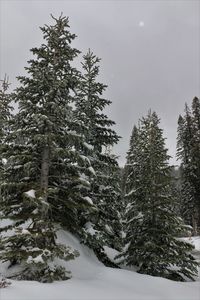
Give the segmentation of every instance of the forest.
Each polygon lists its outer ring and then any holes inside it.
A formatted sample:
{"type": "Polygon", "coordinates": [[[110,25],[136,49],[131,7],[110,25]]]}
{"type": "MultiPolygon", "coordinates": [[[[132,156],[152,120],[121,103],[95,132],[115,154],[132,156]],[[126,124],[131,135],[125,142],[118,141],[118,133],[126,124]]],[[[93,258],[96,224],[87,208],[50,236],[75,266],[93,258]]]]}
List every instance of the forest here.
{"type": "Polygon", "coordinates": [[[0,261],[7,264],[7,272],[0,284],[5,287],[9,279],[37,281],[47,283],[71,278],[71,272],[63,265],[62,261],[76,260],[80,255],[79,251],[69,245],[57,241],[57,232],[61,229],[68,232],[93,251],[98,260],[108,267],[119,269],[125,266],[134,268],[139,273],[180,281],[194,280],[198,274],[199,263],[192,253],[195,247],[181,238],[200,235],[200,99],[195,95],[185,106],[184,114],[177,116],[177,158],[180,163],[179,167],[170,165],[168,152],[158,114],[147,106],[147,115],[135,120],[127,153],[125,166],[119,167],[118,158],[114,153],[113,148],[120,141],[120,137],[113,128],[115,122],[105,113],[105,109],[112,104],[110,100],[104,98],[105,84],[98,81],[101,60],[90,49],[82,57],[82,61],[79,69],[74,67],[74,63],[82,54],[72,45],[76,35],[71,33],[68,18],[62,15],[58,18],[52,17],[52,25],[45,25],[40,28],[43,38],[41,46],[30,50],[33,56],[25,67],[26,75],[18,77],[18,86],[13,92],[7,75],[1,80],[0,101],[0,261]],[[105,246],[117,251],[115,258],[111,259],[105,250],[105,246]],[[18,110],[14,114],[14,106],[18,110]]]}

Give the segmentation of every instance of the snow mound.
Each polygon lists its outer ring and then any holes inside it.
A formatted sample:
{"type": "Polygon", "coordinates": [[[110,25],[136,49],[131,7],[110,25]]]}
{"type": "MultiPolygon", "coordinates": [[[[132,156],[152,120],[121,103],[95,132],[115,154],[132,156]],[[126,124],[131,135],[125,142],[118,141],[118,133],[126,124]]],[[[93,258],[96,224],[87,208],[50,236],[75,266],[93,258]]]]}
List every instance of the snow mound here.
{"type": "MultiPolygon", "coordinates": [[[[92,251],[85,246],[80,244],[77,238],[62,230],[58,234],[58,241],[79,250],[80,256],[74,260],[62,264],[66,266],[67,270],[71,270],[73,278],[69,280],[60,282],[55,282],[50,284],[26,281],[12,281],[12,285],[0,291],[0,299],[3,300],[200,300],[200,287],[199,282],[176,282],[166,279],[139,274],[135,272],[126,270],[109,268],[104,266],[97,259],[92,251]]],[[[200,237],[191,239],[191,242],[198,247],[200,246],[200,237]]],[[[111,249],[106,249],[112,257],[113,254],[111,249]]]]}
{"type": "Polygon", "coordinates": [[[58,233],[58,242],[65,244],[68,246],[70,246],[75,249],[79,252],[80,256],[73,260],[67,261],[69,262],[62,261],[62,265],[66,267],[66,269],[71,271],[72,275],[73,278],[82,279],[86,280],[91,279],[98,275],[99,269],[103,268],[104,270],[104,265],[100,262],[98,260],[94,254],[92,250],[85,246],[80,244],[80,242],[71,234],[61,229],[58,233]]]}

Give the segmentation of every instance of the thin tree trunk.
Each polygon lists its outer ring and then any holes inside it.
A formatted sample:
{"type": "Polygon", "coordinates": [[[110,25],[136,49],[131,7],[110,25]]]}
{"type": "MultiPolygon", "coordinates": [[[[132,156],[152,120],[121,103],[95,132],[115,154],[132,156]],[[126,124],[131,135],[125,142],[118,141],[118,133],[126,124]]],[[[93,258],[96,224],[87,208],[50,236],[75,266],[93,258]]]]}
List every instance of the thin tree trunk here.
{"type": "Polygon", "coordinates": [[[43,150],[42,155],[41,172],[41,185],[40,185],[43,198],[44,201],[48,200],[47,199],[48,186],[49,182],[48,180],[49,178],[49,165],[50,161],[49,152],[49,148],[47,145],[43,150]]]}
{"type": "Polygon", "coordinates": [[[46,244],[47,247],[50,244],[55,244],[55,242],[53,232],[51,233],[49,233],[50,225],[50,216],[48,198],[48,193],[49,179],[49,175],[50,155],[50,151],[49,146],[45,146],[42,153],[41,172],[41,181],[40,186],[42,199],[41,204],[41,212],[43,220],[44,222],[45,220],[44,230],[46,229],[48,233],[49,234],[45,236],[44,241],[46,244]]]}
{"type": "Polygon", "coordinates": [[[196,236],[197,234],[197,223],[196,216],[194,215],[192,215],[192,220],[193,232],[193,236],[196,236]]]}

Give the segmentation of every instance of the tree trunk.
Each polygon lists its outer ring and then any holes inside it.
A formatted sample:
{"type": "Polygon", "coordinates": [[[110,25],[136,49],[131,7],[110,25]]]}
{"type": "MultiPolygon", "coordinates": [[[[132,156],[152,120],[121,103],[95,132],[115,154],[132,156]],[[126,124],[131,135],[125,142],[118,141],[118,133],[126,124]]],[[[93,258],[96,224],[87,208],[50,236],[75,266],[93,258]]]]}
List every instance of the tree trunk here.
{"type": "Polygon", "coordinates": [[[41,172],[41,185],[40,185],[43,198],[44,201],[48,200],[47,199],[48,186],[49,172],[49,165],[50,161],[49,154],[49,148],[47,145],[43,150],[42,155],[41,172]]]}
{"type": "Polygon", "coordinates": [[[41,172],[41,181],[40,185],[41,195],[42,199],[40,203],[41,205],[41,215],[44,223],[43,224],[43,229],[45,233],[45,234],[42,241],[48,248],[48,245],[54,243],[54,241],[53,232],[51,235],[49,232],[49,225],[50,227],[49,220],[50,217],[49,212],[48,193],[49,176],[49,172],[50,156],[49,145],[45,146],[42,153],[41,172]],[[48,236],[47,234],[48,231],[48,236]]]}
{"type": "Polygon", "coordinates": [[[197,236],[198,234],[197,227],[197,223],[196,216],[194,213],[192,216],[192,220],[193,232],[193,236],[197,236]]]}

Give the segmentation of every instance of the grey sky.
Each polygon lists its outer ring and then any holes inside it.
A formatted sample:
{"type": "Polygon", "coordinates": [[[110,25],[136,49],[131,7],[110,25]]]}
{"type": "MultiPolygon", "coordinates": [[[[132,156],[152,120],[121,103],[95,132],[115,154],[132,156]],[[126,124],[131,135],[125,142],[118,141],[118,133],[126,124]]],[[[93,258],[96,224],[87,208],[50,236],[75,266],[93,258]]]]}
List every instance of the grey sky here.
{"type": "Polygon", "coordinates": [[[16,86],[16,76],[24,73],[23,67],[27,65],[26,61],[30,58],[29,48],[40,45],[42,36],[39,27],[46,23],[51,24],[50,13],[58,17],[62,11],[70,20],[71,31],[78,36],[72,45],[84,52],[89,48],[97,55],[102,58],[100,80],[109,85],[105,95],[113,102],[108,111],[110,117],[115,120],[117,133],[123,137],[114,151],[120,156],[120,165],[124,162],[125,154],[128,148],[128,142],[133,125],[141,116],[146,114],[149,108],[156,111],[162,120],[161,125],[164,129],[164,133],[167,138],[167,144],[171,155],[175,156],[177,117],[183,110],[185,101],[190,103],[194,96],[200,96],[200,1],[186,0],[175,0],[169,1],[165,0],[117,1],[83,1],[56,1],[40,0],[36,1],[0,0],[0,74],[1,78],[7,73],[12,83],[12,88],[16,86]],[[139,26],[139,22],[144,22],[144,26],[139,26]]]}

